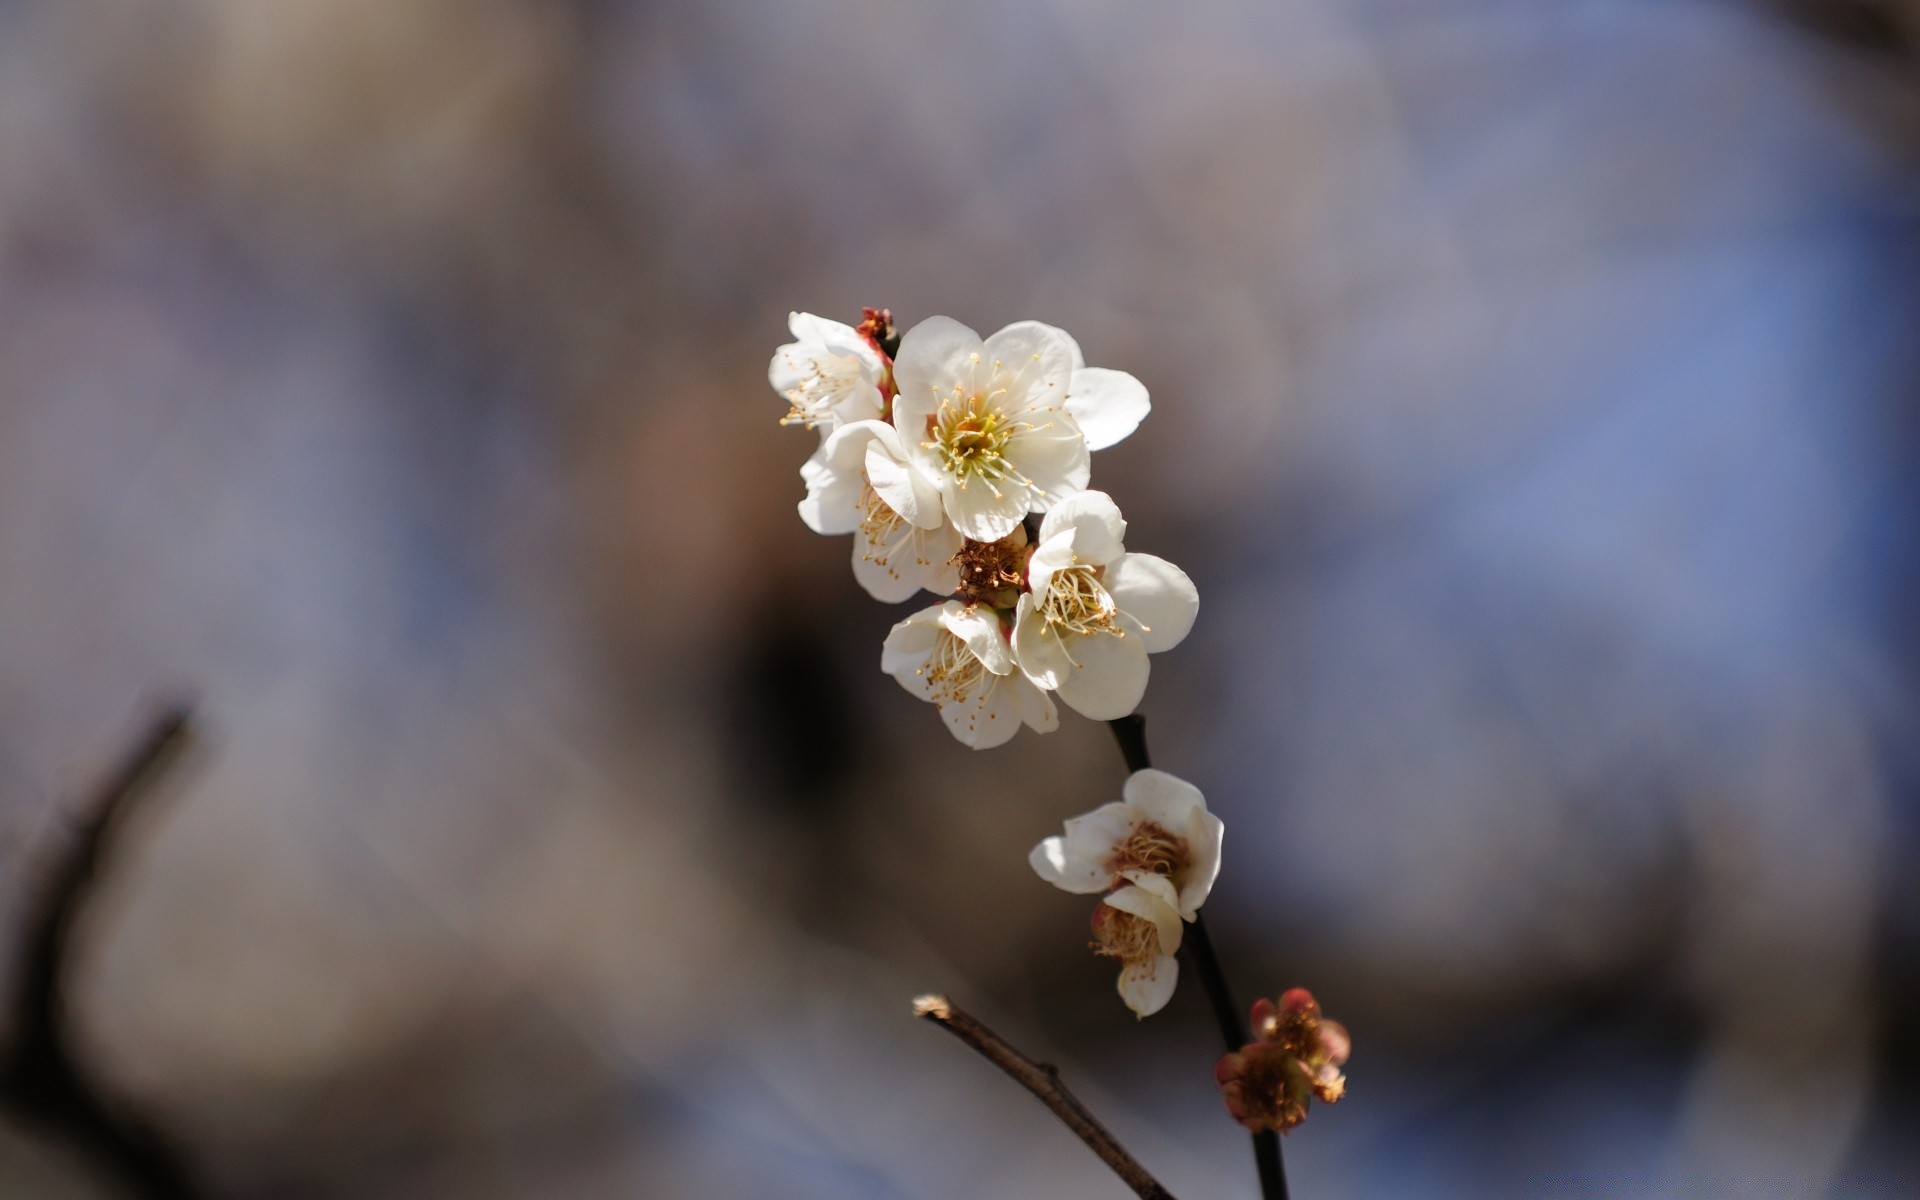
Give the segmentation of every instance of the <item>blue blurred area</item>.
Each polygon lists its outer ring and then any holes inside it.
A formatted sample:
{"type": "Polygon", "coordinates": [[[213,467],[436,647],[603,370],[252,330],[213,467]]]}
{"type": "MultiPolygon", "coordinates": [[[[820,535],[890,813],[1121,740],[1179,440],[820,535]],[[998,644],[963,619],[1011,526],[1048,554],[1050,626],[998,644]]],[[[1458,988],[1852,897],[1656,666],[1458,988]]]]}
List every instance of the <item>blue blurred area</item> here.
{"type": "MultiPolygon", "coordinates": [[[[1068,714],[1059,733],[972,755],[874,667],[892,612],[853,587],[844,542],[813,537],[792,514],[810,435],[781,427],[763,372],[790,310],[1055,322],[1153,391],[1153,417],[1094,468],[1129,516],[1129,546],[1181,562],[1203,594],[1193,637],[1157,660],[1146,705],[1157,763],[1200,784],[1229,829],[1210,919],[1246,996],[1304,983],[1357,1035],[1349,1095],[1287,1140],[1297,1196],[1919,1195],[1915,755],[1915,435],[1920,17],[1900,4],[1366,2],[891,6],[417,0],[30,0],[0,6],[0,909],[9,928],[36,867],[65,835],[59,800],[109,757],[139,694],[188,686],[201,698],[209,751],[101,894],[74,1008],[101,1073],[177,1131],[222,1196],[1110,1196],[1117,1185],[1005,1081],[905,1014],[908,996],[941,989],[1048,1058],[1180,1196],[1246,1194],[1250,1164],[1208,1078],[1215,1047],[1198,995],[1136,1024],[1085,947],[1085,906],[1032,878],[1026,848],[1120,784],[1108,732],[1068,714]]],[[[12,1129],[0,1138],[0,1193],[97,1195],[85,1166],[12,1129]]]]}

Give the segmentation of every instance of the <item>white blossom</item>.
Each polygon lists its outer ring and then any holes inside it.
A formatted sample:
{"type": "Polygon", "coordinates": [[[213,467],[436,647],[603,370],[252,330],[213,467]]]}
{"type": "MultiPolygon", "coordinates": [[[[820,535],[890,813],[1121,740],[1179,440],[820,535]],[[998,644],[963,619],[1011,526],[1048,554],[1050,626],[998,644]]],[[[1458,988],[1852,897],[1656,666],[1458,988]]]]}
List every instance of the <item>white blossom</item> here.
{"type": "Polygon", "coordinates": [[[885,641],[881,666],[908,691],[937,705],[945,723],[956,738],[976,750],[998,746],[1011,739],[1022,722],[1042,734],[1058,727],[1057,711],[1051,700],[1016,668],[1000,616],[990,608],[951,600],[922,610],[895,625],[885,641]]]}
{"type": "Polygon", "coordinates": [[[882,386],[887,368],[883,356],[851,326],[807,313],[790,313],[789,328],[796,341],[778,347],[770,362],[768,376],[772,388],[790,403],[782,424],[800,424],[820,430],[823,440],[837,428],[854,422],[881,418],[885,413],[882,386]]]}
{"type": "Polygon", "coordinates": [[[894,418],[907,453],[938,486],[948,518],[967,538],[988,543],[1006,536],[1030,512],[1045,512],[1058,498],[1085,488],[1089,477],[1088,440],[1065,406],[1075,368],[1073,344],[1052,327],[1030,321],[1009,325],[983,342],[973,330],[948,317],[931,317],[904,334],[894,364],[894,418]]]}
{"type": "Polygon", "coordinates": [[[1028,860],[1040,878],[1070,893],[1093,895],[1127,883],[1144,885],[1156,878],[1169,882],[1170,899],[1182,919],[1193,921],[1218,876],[1224,825],[1207,808],[1202,793],[1192,784],[1166,772],[1149,768],[1134,772],[1123,785],[1122,798],[1065,822],[1063,834],[1049,837],[1035,846],[1028,860]]]}
{"type": "Polygon", "coordinates": [[[958,587],[958,569],[953,560],[965,541],[945,520],[938,490],[904,456],[896,430],[884,421],[868,419],[836,428],[801,473],[809,491],[797,508],[808,527],[822,534],[854,533],[852,561],[855,578],[876,599],[889,603],[906,600],[922,589],[948,595],[958,587]]]}
{"type": "Polygon", "coordinates": [[[1175,991],[1179,964],[1174,956],[1181,944],[1183,927],[1173,900],[1173,886],[1162,876],[1149,876],[1142,882],[1124,886],[1106,896],[1093,917],[1096,953],[1121,960],[1122,967],[1117,986],[1123,1001],[1142,1019],[1162,1009],[1175,991]]]}
{"type": "Polygon", "coordinates": [[[1130,714],[1143,696],[1149,676],[1148,654],[1169,650],[1187,636],[1197,613],[1198,597],[1192,581],[1176,565],[1155,556],[1124,551],[1125,520],[1105,492],[1088,491],[1060,499],[1041,522],[1038,544],[1028,564],[1029,593],[1019,597],[1012,642],[1018,662],[1029,677],[1090,719],[1109,720],[1130,714]]]}

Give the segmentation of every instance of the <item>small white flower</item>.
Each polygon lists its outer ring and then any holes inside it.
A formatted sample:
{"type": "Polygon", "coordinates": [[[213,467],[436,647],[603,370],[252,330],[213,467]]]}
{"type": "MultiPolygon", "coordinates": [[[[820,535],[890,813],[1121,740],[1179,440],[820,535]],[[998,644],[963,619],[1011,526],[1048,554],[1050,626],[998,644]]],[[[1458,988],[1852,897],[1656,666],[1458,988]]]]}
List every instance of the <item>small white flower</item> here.
{"type": "Polygon", "coordinates": [[[1065,406],[1075,368],[1073,343],[1052,327],[1030,321],[1011,324],[983,342],[973,330],[948,317],[931,317],[904,334],[894,364],[894,419],[908,454],[938,485],[947,515],[958,530],[975,541],[992,542],[1006,536],[1030,512],[1044,512],[1056,499],[1086,487],[1090,468],[1086,437],[1065,406]]]}
{"type": "Polygon", "coordinates": [[[1128,883],[1144,886],[1159,878],[1169,884],[1168,898],[1182,919],[1193,921],[1219,874],[1223,823],[1208,811],[1202,793],[1190,783],[1163,771],[1149,768],[1132,773],[1123,786],[1122,799],[1066,821],[1063,834],[1044,839],[1030,853],[1030,863],[1040,878],[1072,894],[1094,894],[1128,883]]]}
{"type": "Polygon", "coordinates": [[[1172,900],[1172,885],[1163,877],[1151,876],[1141,883],[1127,885],[1108,895],[1094,913],[1095,953],[1120,959],[1122,967],[1117,986],[1123,1001],[1142,1019],[1162,1009],[1174,993],[1178,977],[1178,961],[1174,956],[1182,941],[1183,924],[1172,900]]]}
{"type": "Polygon", "coordinates": [[[895,625],[885,641],[881,666],[908,691],[936,704],[948,728],[959,741],[978,750],[998,746],[1011,739],[1022,722],[1042,734],[1057,729],[1058,717],[1052,701],[1017,670],[998,614],[989,608],[951,600],[923,610],[895,625]]]}
{"type": "Polygon", "coordinates": [[[1129,436],[1148,414],[1151,407],[1147,389],[1137,378],[1123,371],[1088,367],[1078,344],[1065,330],[1049,326],[1057,335],[1066,340],[1071,348],[1074,368],[1070,377],[1065,407],[1080,426],[1090,451],[1108,448],[1129,436]]]}
{"type": "Polygon", "coordinates": [[[904,456],[896,429],[882,420],[858,421],[835,430],[801,472],[809,493],[797,506],[803,522],[821,534],[855,533],[852,560],[855,577],[874,598],[889,603],[906,600],[922,589],[948,595],[958,588],[958,570],[953,557],[963,548],[964,538],[945,521],[938,491],[904,456]]]}
{"type": "Polygon", "coordinates": [[[1028,564],[1029,593],[1019,598],[1012,644],[1021,667],[1040,687],[1057,692],[1064,702],[1090,719],[1111,720],[1132,713],[1145,691],[1149,674],[1148,654],[1169,650],[1188,635],[1197,613],[1198,597],[1192,581],[1177,566],[1155,556],[1124,551],[1125,520],[1105,492],[1087,491],[1059,500],[1042,521],[1038,544],[1028,564]]]}
{"type": "Polygon", "coordinates": [[[790,410],[780,423],[820,429],[823,439],[840,426],[883,416],[885,409],[881,388],[887,365],[880,353],[850,326],[806,313],[790,313],[789,328],[796,341],[779,347],[770,361],[768,379],[774,390],[789,402],[790,410]]]}

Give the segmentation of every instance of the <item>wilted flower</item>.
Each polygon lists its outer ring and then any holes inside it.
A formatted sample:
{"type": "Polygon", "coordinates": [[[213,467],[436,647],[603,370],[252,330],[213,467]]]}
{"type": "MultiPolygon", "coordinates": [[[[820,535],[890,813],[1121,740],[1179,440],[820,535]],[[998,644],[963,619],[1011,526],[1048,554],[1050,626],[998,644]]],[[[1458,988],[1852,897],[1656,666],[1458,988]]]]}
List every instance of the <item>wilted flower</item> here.
{"type": "Polygon", "coordinates": [[[987,607],[951,601],[922,610],[895,625],[885,641],[881,666],[910,692],[935,704],[954,737],[974,749],[990,748],[1010,740],[1022,722],[1040,733],[1058,728],[1057,711],[1051,700],[1016,669],[999,614],[987,607]]]}
{"type": "Polygon", "coordinates": [[[1349,1034],[1342,1024],[1322,1017],[1319,1006],[1308,990],[1294,987],[1281,996],[1278,1005],[1262,997],[1251,1008],[1251,1021],[1256,1041],[1220,1059],[1214,1072],[1230,1115],[1251,1131],[1273,1130],[1284,1133],[1305,1119],[1312,1097],[1332,1104],[1344,1095],[1345,1080],[1338,1068],[1348,1060],[1351,1046],[1349,1034]]]}
{"type": "Polygon", "coordinates": [[[1110,893],[1095,910],[1092,921],[1095,953],[1121,960],[1122,967],[1117,986],[1123,1001],[1141,1018],[1161,1010],[1173,995],[1178,977],[1178,960],[1174,957],[1182,941],[1183,927],[1172,882],[1163,875],[1149,874],[1110,893]]]}
{"type": "Polygon", "coordinates": [[[1123,541],[1127,525],[1113,501],[1104,492],[1088,491],[1060,499],[1041,522],[1038,543],[1026,567],[1030,592],[1020,597],[1012,641],[1021,668],[1042,687],[1056,692],[1071,707],[1092,719],[1111,720],[1132,712],[1144,694],[1149,674],[1148,654],[1171,649],[1188,635],[1197,613],[1198,592],[1186,574],[1170,562],[1152,555],[1125,552],[1123,541]]]}
{"type": "Polygon", "coordinates": [[[1171,901],[1180,917],[1193,921],[1218,875],[1224,825],[1207,810],[1202,793],[1191,784],[1163,771],[1149,768],[1132,773],[1123,786],[1123,798],[1065,822],[1064,834],[1047,838],[1034,847],[1029,862],[1042,879],[1066,891],[1081,894],[1099,893],[1126,883],[1145,885],[1151,879],[1163,879],[1171,886],[1171,901]]]}
{"type": "Polygon", "coordinates": [[[768,377],[773,389],[789,402],[790,409],[782,424],[798,424],[820,429],[823,439],[838,427],[858,421],[881,418],[885,412],[884,384],[887,377],[887,362],[878,349],[854,327],[806,313],[790,313],[789,328],[796,341],[779,347],[771,359],[768,377]]]}
{"type": "Polygon", "coordinates": [[[1065,406],[1075,365],[1073,344],[1051,327],[1031,320],[1007,326],[983,342],[973,330],[949,318],[933,316],[904,334],[892,372],[899,391],[892,410],[908,454],[937,484],[949,519],[966,538],[989,543],[1007,536],[1029,512],[1045,511],[1056,499],[1086,487],[1090,468],[1086,438],[1065,406]]]}
{"type": "Polygon", "coordinates": [[[941,595],[954,592],[959,578],[953,559],[964,539],[945,521],[937,489],[905,460],[895,428],[883,421],[866,420],[839,427],[801,471],[809,491],[798,507],[803,522],[821,534],[855,533],[852,561],[855,577],[874,598],[890,603],[907,599],[923,588],[941,595]]]}

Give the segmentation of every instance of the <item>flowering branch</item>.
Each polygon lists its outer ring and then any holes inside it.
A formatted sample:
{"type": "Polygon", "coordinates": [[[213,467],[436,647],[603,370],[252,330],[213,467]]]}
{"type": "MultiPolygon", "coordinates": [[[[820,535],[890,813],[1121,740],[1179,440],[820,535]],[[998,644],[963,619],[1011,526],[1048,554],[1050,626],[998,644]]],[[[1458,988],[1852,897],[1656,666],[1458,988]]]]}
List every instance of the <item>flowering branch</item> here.
{"type": "Polygon", "coordinates": [[[13,1042],[0,1057],[0,1102],[22,1117],[46,1126],[95,1156],[134,1193],[152,1200],[187,1200],[196,1194],[178,1157],[154,1129],[112,1110],[73,1059],[63,996],[74,926],[99,865],[130,809],[176,760],[193,735],[187,709],[170,705],[154,715],[145,733],[81,810],[81,823],[66,854],[54,866],[32,908],[21,968],[11,997],[13,1042]]]}
{"type": "Polygon", "coordinates": [[[1143,1200],[1175,1200],[1171,1193],[1152,1176],[1083,1105],[1061,1081],[1057,1068],[1050,1064],[1036,1063],[1024,1056],[977,1019],[954,1006],[942,995],[925,995],[914,1000],[914,1015],[940,1025],[1004,1071],[1042,1102],[1143,1200]]]}
{"type": "MultiPolygon", "coordinates": [[[[1199,975],[1229,1055],[1239,1051],[1249,1042],[1249,1032],[1234,999],[1201,914],[1196,912],[1181,946],[1191,968],[1199,975]]],[[[1263,1200],[1287,1200],[1288,1190],[1278,1135],[1271,1130],[1261,1130],[1252,1134],[1253,1148],[1263,1200]]],[[[1109,721],[1129,773],[1152,768],[1144,732],[1145,716],[1137,713],[1109,721]]]]}

